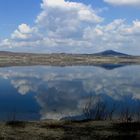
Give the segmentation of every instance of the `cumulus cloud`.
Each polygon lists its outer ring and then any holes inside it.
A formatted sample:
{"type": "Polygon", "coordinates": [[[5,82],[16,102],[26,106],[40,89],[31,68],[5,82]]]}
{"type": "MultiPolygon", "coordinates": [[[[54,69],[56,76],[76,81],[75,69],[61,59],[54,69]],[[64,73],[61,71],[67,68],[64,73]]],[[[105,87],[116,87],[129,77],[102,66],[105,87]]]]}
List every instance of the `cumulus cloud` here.
{"type": "Polygon", "coordinates": [[[105,0],[103,1],[113,5],[126,5],[135,6],[140,5],[140,0],[105,0]]]}
{"type": "Polygon", "coordinates": [[[11,35],[12,39],[24,39],[22,40],[26,39],[31,38],[33,30],[34,29],[30,28],[31,27],[26,24],[22,24],[20,25],[19,25],[18,29],[14,31],[15,32],[11,35]]]}
{"type": "MultiPolygon", "coordinates": [[[[86,45],[89,43],[86,41],[82,40],[82,36],[85,26],[87,26],[90,24],[94,25],[100,22],[104,19],[103,18],[97,15],[96,11],[90,6],[81,3],[65,1],[63,0],[43,0],[42,4],[41,5],[42,10],[40,14],[37,17],[34,27],[30,27],[30,26],[26,24],[22,24],[12,33],[11,38],[7,39],[1,41],[0,46],[3,47],[7,47],[11,48],[18,47],[37,47],[41,46],[46,47],[49,51],[49,47],[58,47],[61,46],[63,52],[63,47],[69,47],[86,45]]],[[[57,48],[55,49],[58,50],[57,48]]]]}
{"type": "MultiPolygon", "coordinates": [[[[84,53],[92,53],[109,49],[112,49],[125,52],[134,54],[138,54],[140,50],[139,44],[140,36],[140,21],[136,20],[129,24],[123,19],[116,19],[109,23],[104,24],[104,18],[100,16],[98,12],[92,6],[77,2],[72,2],[64,0],[43,0],[41,4],[42,11],[38,15],[35,21],[34,26],[27,25],[26,23],[19,25],[17,29],[13,32],[9,38],[0,41],[0,48],[5,49],[10,48],[11,50],[18,51],[44,52],[49,53],[53,52],[84,53]]],[[[126,1],[119,1],[122,2],[126,3],[126,1]]],[[[109,0],[104,1],[109,2],[109,0]]],[[[127,0],[128,4],[130,2],[127,0]]]]}
{"type": "Polygon", "coordinates": [[[132,23],[131,25],[127,25],[123,19],[117,19],[112,22],[106,25],[98,25],[95,27],[87,27],[83,35],[84,38],[90,40],[88,41],[92,41],[92,44],[95,44],[97,48],[101,50],[106,49],[112,49],[112,48],[117,50],[122,49],[123,51],[123,49],[127,50],[127,49],[132,51],[132,49],[139,49],[138,41],[140,38],[140,21],[137,20],[132,23]]]}

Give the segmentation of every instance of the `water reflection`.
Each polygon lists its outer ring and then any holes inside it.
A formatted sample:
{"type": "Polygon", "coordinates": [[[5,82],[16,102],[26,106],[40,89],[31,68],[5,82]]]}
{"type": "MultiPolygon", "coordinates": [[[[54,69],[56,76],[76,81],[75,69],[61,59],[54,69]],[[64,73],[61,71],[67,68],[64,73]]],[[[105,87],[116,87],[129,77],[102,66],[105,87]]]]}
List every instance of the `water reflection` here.
{"type": "Polygon", "coordinates": [[[33,66],[31,67],[21,67],[1,68],[0,71],[0,119],[2,120],[11,117],[11,114],[15,114],[17,119],[32,120],[46,119],[50,119],[83,118],[83,110],[89,101],[91,97],[95,100],[95,99],[99,98],[107,103],[108,108],[115,104],[120,111],[123,107],[119,104],[126,106],[126,105],[133,110],[137,107],[140,100],[140,66],[133,66],[119,67],[111,69],[106,69],[92,66],[59,67],[33,66]]]}

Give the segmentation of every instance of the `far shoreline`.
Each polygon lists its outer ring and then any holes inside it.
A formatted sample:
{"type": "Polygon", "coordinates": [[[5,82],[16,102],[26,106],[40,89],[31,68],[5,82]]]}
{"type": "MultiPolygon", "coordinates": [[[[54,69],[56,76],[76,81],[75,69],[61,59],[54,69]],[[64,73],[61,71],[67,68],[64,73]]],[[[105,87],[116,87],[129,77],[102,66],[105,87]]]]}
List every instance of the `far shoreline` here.
{"type": "Polygon", "coordinates": [[[0,67],[17,66],[29,66],[36,65],[55,66],[95,66],[93,65],[98,66],[105,64],[124,65],[135,65],[140,64],[140,56],[135,56],[127,55],[119,53],[113,52],[104,52],[100,54],[67,54],[63,53],[57,54],[42,54],[24,53],[20,53],[4,52],[0,52],[0,67]]]}

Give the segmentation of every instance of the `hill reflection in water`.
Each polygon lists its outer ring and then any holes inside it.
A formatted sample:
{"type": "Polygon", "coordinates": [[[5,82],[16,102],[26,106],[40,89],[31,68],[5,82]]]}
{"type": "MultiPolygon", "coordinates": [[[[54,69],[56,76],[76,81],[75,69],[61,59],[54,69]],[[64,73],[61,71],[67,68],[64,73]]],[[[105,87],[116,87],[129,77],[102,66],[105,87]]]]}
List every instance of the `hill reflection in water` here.
{"type": "Polygon", "coordinates": [[[110,70],[99,67],[93,66],[84,66],[62,67],[34,66],[28,67],[19,67],[1,68],[0,71],[0,119],[11,119],[13,113],[16,117],[16,119],[23,120],[29,120],[52,119],[66,119],[70,118],[75,119],[81,119],[85,117],[83,114],[83,110],[89,101],[92,96],[93,102],[93,107],[98,98],[106,103],[106,107],[109,108],[113,105],[117,106],[117,113],[122,109],[122,105],[129,107],[130,110],[135,111],[140,102],[140,66],[133,66],[117,67],[117,69],[113,68],[112,70],[112,64],[110,70]]]}

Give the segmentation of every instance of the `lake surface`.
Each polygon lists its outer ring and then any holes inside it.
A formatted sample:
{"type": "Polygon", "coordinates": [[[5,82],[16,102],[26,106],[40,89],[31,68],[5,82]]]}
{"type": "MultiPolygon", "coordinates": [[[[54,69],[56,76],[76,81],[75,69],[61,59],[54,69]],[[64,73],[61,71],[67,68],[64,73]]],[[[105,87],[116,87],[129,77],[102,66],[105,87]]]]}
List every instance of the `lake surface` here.
{"type": "Polygon", "coordinates": [[[133,111],[139,110],[140,100],[140,65],[132,66],[115,66],[109,65],[101,67],[93,66],[80,66],[62,67],[40,66],[20,67],[16,67],[0,68],[0,120],[10,120],[14,119],[23,120],[33,120],[56,119],[58,120],[63,119],[81,119],[85,117],[83,113],[86,106],[92,100],[93,106],[99,99],[105,103],[106,103],[106,108],[110,109],[113,105],[117,106],[117,112],[119,112],[122,108],[126,107],[133,111]]]}

